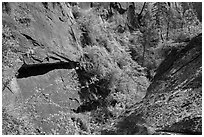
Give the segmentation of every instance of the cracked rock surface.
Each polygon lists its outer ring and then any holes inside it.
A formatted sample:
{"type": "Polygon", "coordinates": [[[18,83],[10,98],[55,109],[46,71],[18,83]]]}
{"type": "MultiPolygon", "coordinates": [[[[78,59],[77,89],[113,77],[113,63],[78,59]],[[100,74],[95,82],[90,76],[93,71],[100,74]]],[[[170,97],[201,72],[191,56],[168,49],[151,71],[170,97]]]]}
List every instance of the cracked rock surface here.
{"type": "Polygon", "coordinates": [[[168,56],[161,64],[157,70],[157,73],[148,89],[145,97],[141,103],[127,111],[127,114],[125,114],[125,118],[121,118],[121,119],[117,124],[118,129],[117,133],[122,134],[156,134],[154,135],[163,134],[167,135],[170,134],[176,134],[180,135],[185,134],[202,134],[202,72],[202,35],[199,35],[190,41],[188,45],[183,48],[179,48],[171,52],[168,56]]]}
{"type": "MultiPolygon", "coordinates": [[[[132,59],[128,52],[126,52],[124,45],[130,43],[126,42],[120,43],[120,37],[114,38],[110,32],[100,30],[102,19],[95,18],[97,16],[93,14],[91,10],[85,10],[87,14],[81,22],[73,15],[74,11],[69,3],[63,3],[55,2],[51,3],[44,2],[40,3],[3,3],[2,24],[3,29],[2,36],[2,110],[3,128],[4,134],[37,134],[44,135],[91,134],[99,129],[98,134],[131,135],[172,135],[195,134],[202,134],[202,33],[192,39],[186,45],[173,48],[157,69],[151,84],[147,77],[145,69],[132,59]],[[78,26],[84,22],[93,19],[87,28],[78,26]],[[103,34],[106,40],[102,39],[103,34]],[[94,121],[100,121],[100,124],[94,121]]],[[[90,8],[88,3],[81,5],[82,9],[90,8]]],[[[129,7],[128,3],[121,3],[124,10],[129,7]]],[[[109,3],[104,3],[105,8],[109,3]]],[[[122,30],[121,31],[121,37],[123,37],[122,30]]]]}
{"type": "MultiPolygon", "coordinates": [[[[10,33],[5,36],[5,45],[9,45],[3,51],[3,90],[2,95],[4,111],[6,111],[15,118],[21,117],[20,121],[25,121],[28,123],[34,123],[33,130],[29,129],[27,135],[31,131],[38,134],[49,134],[51,127],[55,127],[52,132],[55,132],[57,121],[53,122],[54,117],[69,113],[72,109],[75,110],[80,106],[80,98],[78,93],[80,84],[77,79],[77,75],[75,69],[75,61],[78,61],[81,55],[81,50],[77,44],[77,35],[78,31],[74,22],[70,9],[65,3],[48,5],[49,10],[45,8],[43,4],[39,3],[7,3],[4,5],[5,10],[3,14],[3,24],[10,33]]],[[[65,119],[69,122],[73,121],[70,119],[65,119]]],[[[65,134],[64,130],[59,133],[65,134]]],[[[62,124],[60,121],[58,124],[62,124]]]]}

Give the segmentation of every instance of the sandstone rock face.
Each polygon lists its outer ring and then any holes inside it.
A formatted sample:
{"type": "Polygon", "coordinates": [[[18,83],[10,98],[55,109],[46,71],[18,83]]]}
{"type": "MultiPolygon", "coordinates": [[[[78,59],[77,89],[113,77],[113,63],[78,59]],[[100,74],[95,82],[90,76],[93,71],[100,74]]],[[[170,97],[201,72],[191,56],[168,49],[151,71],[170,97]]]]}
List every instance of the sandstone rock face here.
{"type": "Polygon", "coordinates": [[[202,73],[202,33],[192,39],[187,46],[176,49],[172,51],[159,67],[152,83],[148,89],[147,94],[142,103],[138,104],[131,109],[134,111],[128,110],[131,112],[128,116],[118,123],[118,134],[183,134],[202,134],[202,73]],[[125,126],[123,125],[133,125],[131,126],[125,126]]]}

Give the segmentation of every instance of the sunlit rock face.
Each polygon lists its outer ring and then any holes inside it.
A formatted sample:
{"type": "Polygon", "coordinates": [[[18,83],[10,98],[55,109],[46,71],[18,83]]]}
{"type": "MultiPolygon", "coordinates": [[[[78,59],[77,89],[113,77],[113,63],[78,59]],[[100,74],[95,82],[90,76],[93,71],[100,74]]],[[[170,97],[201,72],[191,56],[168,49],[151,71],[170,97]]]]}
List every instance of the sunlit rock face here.
{"type": "MultiPolygon", "coordinates": [[[[202,107],[201,102],[202,98],[202,35],[196,36],[188,43],[170,50],[166,58],[157,69],[156,74],[151,76],[151,84],[145,73],[145,68],[139,65],[139,60],[133,60],[129,54],[128,46],[131,42],[128,37],[133,35],[130,30],[139,32],[138,15],[145,3],[137,3],[133,9],[129,8],[135,3],[127,2],[115,3],[114,8],[110,9],[110,2],[100,3],[95,2],[79,3],[63,3],[55,2],[51,3],[43,2],[41,3],[3,3],[2,26],[3,26],[2,47],[2,98],[4,129],[4,134],[91,134],[95,131],[96,123],[90,120],[90,116],[98,118],[108,115],[109,118],[113,118],[114,124],[106,122],[116,129],[110,132],[102,129],[99,134],[201,134],[202,124],[202,107]],[[95,117],[95,113],[99,110],[104,110],[108,113],[99,113],[95,117]],[[99,7],[102,9],[100,15],[96,14],[99,7]],[[125,20],[110,22],[121,18],[125,20]],[[106,28],[112,24],[112,28],[106,28]]],[[[137,44],[133,42],[131,46],[136,47],[137,44]]],[[[143,49],[138,48],[138,53],[143,49]]],[[[106,129],[110,129],[107,125],[106,129]]]]}
{"type": "Polygon", "coordinates": [[[72,70],[60,69],[56,69],[58,70],[53,70],[43,75],[33,76],[25,78],[18,79],[18,84],[21,90],[22,102],[24,104],[25,108],[23,108],[26,112],[30,114],[30,117],[36,125],[37,128],[37,126],[43,129],[43,131],[47,134],[49,134],[51,125],[54,124],[52,120],[54,120],[54,116],[64,113],[68,113],[72,110],[76,110],[80,105],[79,86],[78,88],[79,84],[77,80],[77,73],[72,70]],[[31,114],[35,114],[35,116],[32,116],[31,114]],[[44,124],[43,121],[47,121],[44,124]]]}
{"type": "MultiPolygon", "coordinates": [[[[15,118],[23,120],[28,123],[32,123],[34,128],[44,132],[48,134],[52,133],[51,129],[55,127],[57,122],[52,123],[56,116],[63,117],[59,115],[65,113],[68,115],[72,110],[76,110],[80,105],[80,97],[78,93],[80,84],[78,81],[75,69],[76,65],[75,64],[79,59],[81,55],[81,50],[78,42],[78,31],[68,4],[64,3],[3,3],[3,25],[11,30],[11,33],[4,39],[10,39],[9,36],[12,35],[13,47],[9,47],[3,50],[4,54],[3,71],[3,83],[7,83],[3,87],[2,100],[3,98],[3,108],[5,108],[8,114],[15,118]]],[[[65,134],[64,130],[61,134],[65,134]]]]}
{"type": "Polygon", "coordinates": [[[73,19],[73,16],[70,9],[68,4],[63,3],[9,3],[4,7],[7,9],[3,15],[3,24],[8,26],[15,30],[15,35],[17,40],[19,41],[20,47],[18,47],[18,53],[24,54],[25,62],[27,64],[37,63],[41,62],[54,62],[57,60],[78,60],[80,57],[80,48],[77,44],[78,40],[78,32],[76,28],[76,24],[73,19]]]}

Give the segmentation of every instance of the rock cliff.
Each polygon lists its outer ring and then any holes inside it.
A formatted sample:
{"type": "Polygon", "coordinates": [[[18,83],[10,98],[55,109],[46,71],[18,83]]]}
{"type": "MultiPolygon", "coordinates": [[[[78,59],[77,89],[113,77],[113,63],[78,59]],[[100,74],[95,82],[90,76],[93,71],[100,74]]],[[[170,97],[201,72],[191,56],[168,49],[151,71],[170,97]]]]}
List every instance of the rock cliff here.
{"type": "MultiPolygon", "coordinates": [[[[139,102],[144,96],[149,83],[142,73],[137,73],[137,77],[130,76],[128,73],[131,69],[124,73],[125,67],[128,63],[118,66],[117,62],[121,58],[117,52],[125,53],[119,44],[113,38],[112,53],[103,47],[101,42],[103,39],[96,37],[101,35],[93,25],[100,25],[101,19],[97,16],[91,14],[95,19],[97,24],[91,24],[88,26],[92,31],[84,29],[82,25],[86,20],[79,22],[74,14],[73,8],[70,3],[43,3],[3,3],[2,26],[3,30],[2,34],[3,72],[2,88],[3,110],[3,130],[4,134],[80,134],[77,130],[85,130],[88,134],[90,132],[87,126],[82,126],[76,125],[80,121],[89,121],[85,117],[90,115],[84,115],[80,118],[80,113],[95,110],[99,107],[104,107],[110,104],[114,105],[124,100],[111,93],[116,91],[123,92],[129,92],[131,98],[129,98],[130,103],[139,102]],[[88,47],[87,44],[97,44],[88,47]],[[115,53],[115,58],[110,55],[115,53]],[[139,81],[140,76],[143,81],[139,81]]],[[[85,11],[85,19],[88,18],[89,10],[85,11]]],[[[143,67],[135,64],[139,71],[143,67]]],[[[81,122],[82,125],[87,122],[81,122]]]]}
{"type": "MultiPolygon", "coordinates": [[[[138,17],[130,13],[130,7],[135,3],[117,3],[112,6],[111,13],[107,13],[105,9],[109,10],[110,3],[103,3],[101,12],[98,3],[64,3],[54,2],[50,3],[46,2],[38,3],[10,3],[4,2],[2,5],[2,80],[3,134],[59,134],[63,135],[68,134],[118,134],[202,134],[202,37],[202,33],[190,40],[190,42],[171,49],[167,56],[156,70],[156,74],[150,83],[144,68],[137,62],[133,58],[130,48],[139,37],[133,37],[138,34],[130,33],[130,27],[140,35],[137,18],[131,19],[131,16],[138,17]],[[113,16],[107,21],[103,21],[110,16],[113,16]],[[127,22],[123,19],[130,19],[127,22]]],[[[143,4],[138,4],[134,10],[141,9],[143,4]]],[[[140,53],[134,52],[135,56],[140,53]]],[[[135,48],[141,49],[139,46],[135,48]]]]}
{"type": "Polygon", "coordinates": [[[179,135],[186,134],[202,134],[202,68],[202,33],[192,39],[186,46],[182,47],[178,47],[174,49],[170,52],[165,60],[160,64],[154,77],[153,81],[147,89],[147,93],[145,97],[142,102],[137,104],[128,110],[126,112],[117,125],[116,125],[118,129],[115,134],[156,134],[154,135],[163,134],[167,135],[170,134],[175,134],[179,135]]]}

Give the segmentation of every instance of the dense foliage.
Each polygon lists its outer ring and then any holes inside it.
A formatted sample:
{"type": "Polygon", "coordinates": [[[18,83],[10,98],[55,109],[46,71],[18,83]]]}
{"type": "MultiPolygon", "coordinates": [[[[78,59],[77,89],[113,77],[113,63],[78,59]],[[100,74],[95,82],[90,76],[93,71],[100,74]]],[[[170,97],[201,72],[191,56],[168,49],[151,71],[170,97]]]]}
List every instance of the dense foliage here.
{"type": "MultiPolygon", "coordinates": [[[[141,96],[141,92],[138,93],[137,90],[141,91],[145,91],[145,88],[149,83],[141,78],[145,76],[152,80],[156,69],[169,53],[176,47],[180,47],[185,46],[185,42],[189,42],[191,38],[201,33],[201,25],[192,6],[186,6],[181,3],[157,2],[155,3],[145,3],[143,6],[142,13],[140,13],[142,17],[142,24],[136,24],[131,27],[136,26],[133,31],[129,26],[130,24],[129,18],[117,12],[109,18],[103,18],[108,13],[104,11],[104,7],[102,6],[88,10],[78,10],[76,19],[83,33],[81,42],[84,47],[85,55],[82,62],[82,66],[88,74],[92,74],[89,76],[96,76],[99,81],[106,81],[105,88],[104,85],[99,85],[104,87],[104,91],[109,93],[102,99],[103,101],[102,108],[99,108],[91,113],[94,121],[93,126],[97,123],[99,129],[95,130],[103,131],[111,125],[123,112],[127,108],[140,101],[137,98],[141,96]],[[141,76],[140,68],[145,75],[141,76]],[[140,83],[134,87],[135,81],[140,83]],[[101,126],[105,128],[101,129],[101,126]],[[143,67],[142,69],[139,64],[143,67]],[[176,4],[176,6],[171,6],[176,4]],[[137,86],[142,85],[144,86],[137,86]]],[[[138,13],[134,13],[135,18],[137,19],[138,13]]],[[[139,23],[137,20],[130,23],[139,23]]],[[[74,14],[76,14],[76,9],[74,9],[74,14]]],[[[192,5],[190,3],[186,5],[192,5]]]]}
{"type": "MultiPolygon", "coordinates": [[[[139,102],[145,97],[147,88],[153,79],[157,69],[161,63],[167,56],[170,52],[176,48],[185,46],[192,38],[201,33],[202,27],[199,12],[193,7],[198,6],[191,3],[159,2],[132,3],[125,9],[117,2],[113,3],[112,8],[108,8],[99,3],[88,9],[84,9],[75,3],[67,3],[70,7],[71,11],[76,22],[77,30],[80,32],[78,38],[79,44],[82,48],[82,56],[78,64],[79,69],[77,70],[81,89],[80,91],[82,103],[82,107],[75,111],[78,114],[60,114],[67,116],[63,120],[55,122],[62,126],[66,125],[66,134],[106,134],[103,132],[116,128],[114,125],[127,109],[139,102]],[[135,7],[140,7],[139,12],[135,7]]],[[[32,124],[27,125],[23,120],[12,117],[3,110],[3,134],[44,134],[34,129],[32,124]]],[[[12,36],[12,32],[7,26],[3,26],[2,39],[3,61],[3,65],[8,64],[11,59],[15,58],[10,55],[8,60],[9,49],[15,52],[15,47],[19,46],[17,41],[12,36]]],[[[59,134],[56,128],[52,134],[59,134]]]]}

